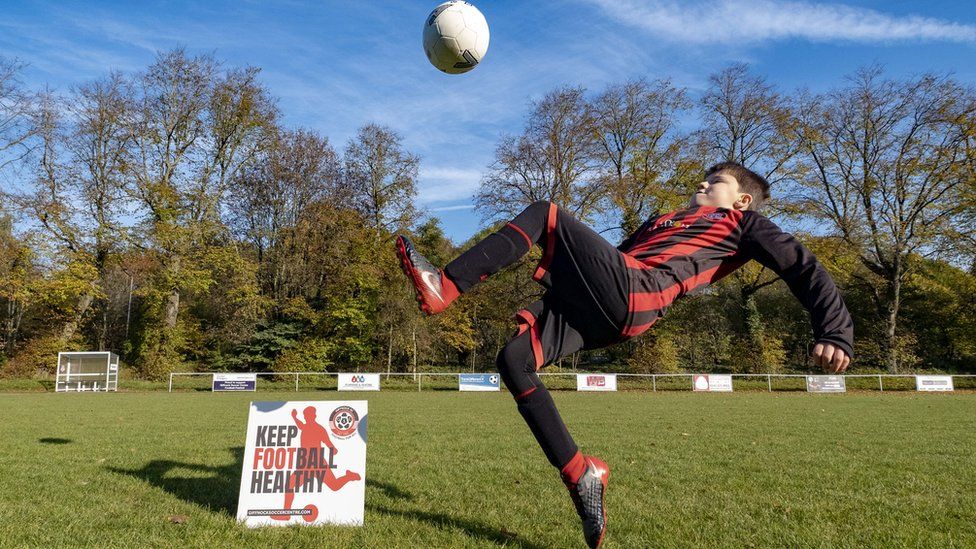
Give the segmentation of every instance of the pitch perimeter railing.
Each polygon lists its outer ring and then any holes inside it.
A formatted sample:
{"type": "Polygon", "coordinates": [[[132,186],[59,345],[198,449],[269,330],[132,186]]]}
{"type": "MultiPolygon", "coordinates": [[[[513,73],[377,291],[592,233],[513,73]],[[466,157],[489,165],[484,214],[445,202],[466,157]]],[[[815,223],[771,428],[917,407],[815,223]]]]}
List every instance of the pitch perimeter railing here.
{"type": "MultiPolygon", "coordinates": [[[[694,377],[700,375],[729,375],[734,380],[739,378],[760,384],[764,381],[768,392],[774,392],[773,380],[804,380],[804,384],[788,390],[800,390],[805,387],[805,380],[808,375],[831,375],[827,374],[746,374],[742,373],[730,374],[676,373],[668,374],[615,373],[611,372],[539,372],[540,377],[558,378],[563,377],[575,379],[578,374],[597,375],[614,375],[625,381],[647,384],[649,380],[651,392],[657,392],[660,384],[664,384],[667,390],[683,390],[677,386],[681,379],[687,379],[684,389],[691,390],[694,377]]],[[[423,391],[426,377],[428,389],[444,390],[457,389],[456,381],[459,374],[469,372],[419,372],[415,373],[391,372],[370,372],[398,385],[412,388],[415,383],[417,391],[423,391]],[[452,378],[455,383],[436,382],[438,378],[452,378]]],[[[338,388],[338,373],[328,372],[246,372],[255,376],[270,378],[275,387],[291,386],[293,378],[294,391],[300,392],[303,378],[325,378],[326,382],[310,388],[317,390],[338,388]]],[[[915,379],[919,374],[844,374],[839,376],[849,380],[877,380],[877,391],[885,392],[884,380],[915,379]]],[[[174,378],[211,376],[228,372],[174,372],[169,375],[168,392],[172,392],[174,378]]],[[[944,374],[953,379],[954,386],[957,379],[976,381],[976,374],[944,374]]],[[[549,387],[557,390],[566,388],[562,382],[558,382],[549,387]]],[[[863,388],[874,389],[873,381],[865,387],[859,386],[851,387],[857,390],[863,388]]],[[[976,382],[971,386],[967,383],[962,389],[976,389],[976,382]]],[[[893,390],[914,390],[899,386],[893,390]]],[[[575,381],[570,385],[575,389],[575,381]]]]}

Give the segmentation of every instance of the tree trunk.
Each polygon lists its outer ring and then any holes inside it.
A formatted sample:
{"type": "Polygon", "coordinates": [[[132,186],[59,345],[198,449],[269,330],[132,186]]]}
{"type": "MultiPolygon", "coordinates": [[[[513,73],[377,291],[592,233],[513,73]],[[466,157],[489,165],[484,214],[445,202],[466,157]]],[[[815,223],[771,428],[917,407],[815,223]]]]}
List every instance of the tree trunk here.
{"type": "Polygon", "coordinates": [[[7,313],[4,331],[4,350],[6,355],[10,356],[14,353],[16,341],[23,309],[14,298],[7,301],[7,313]]]}
{"type": "Polygon", "coordinates": [[[180,299],[180,291],[174,288],[167,297],[164,307],[164,311],[163,320],[165,329],[169,331],[174,330],[177,324],[180,299]]]}
{"type": "Polygon", "coordinates": [[[94,296],[91,292],[86,292],[79,297],[74,314],[63,326],[59,338],[59,340],[62,346],[68,342],[72,338],[91,304],[94,296]]]}
{"type": "Polygon", "coordinates": [[[899,353],[897,337],[897,321],[900,308],[900,291],[901,287],[900,272],[893,277],[893,279],[890,284],[889,293],[889,300],[887,314],[887,327],[886,331],[888,348],[887,367],[888,371],[893,374],[898,373],[900,365],[899,362],[899,353]]]}
{"type": "Polygon", "coordinates": [[[391,373],[392,355],[393,331],[392,322],[389,329],[388,347],[387,366],[387,373],[389,374],[391,373]]]}
{"type": "Polygon", "coordinates": [[[179,276],[181,261],[179,256],[172,258],[169,268],[170,282],[172,287],[164,305],[163,318],[164,327],[167,332],[175,330],[178,318],[178,312],[180,301],[180,291],[175,281],[179,276]]]}
{"type": "Polygon", "coordinates": [[[101,300],[101,323],[99,328],[98,343],[98,351],[105,351],[107,346],[108,327],[109,321],[108,300],[101,300]]]}

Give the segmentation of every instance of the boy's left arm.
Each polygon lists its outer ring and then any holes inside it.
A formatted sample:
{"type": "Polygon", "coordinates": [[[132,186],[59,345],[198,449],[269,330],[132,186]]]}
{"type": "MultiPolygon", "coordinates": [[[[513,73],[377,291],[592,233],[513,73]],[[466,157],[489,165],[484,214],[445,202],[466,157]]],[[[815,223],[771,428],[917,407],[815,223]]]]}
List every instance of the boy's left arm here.
{"type": "Polygon", "coordinates": [[[790,234],[784,232],[772,222],[760,214],[748,215],[744,221],[741,251],[780,275],[803,306],[810,312],[816,344],[813,351],[814,360],[826,370],[839,373],[845,371],[853,353],[853,322],[841,296],[830,276],[812,253],[790,234]]]}

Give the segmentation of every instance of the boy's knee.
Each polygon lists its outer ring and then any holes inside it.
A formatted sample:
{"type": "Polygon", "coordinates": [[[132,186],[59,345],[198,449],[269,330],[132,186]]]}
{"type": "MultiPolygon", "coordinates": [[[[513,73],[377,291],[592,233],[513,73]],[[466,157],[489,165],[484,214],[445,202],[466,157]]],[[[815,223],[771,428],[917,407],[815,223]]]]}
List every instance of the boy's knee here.
{"type": "Polygon", "coordinates": [[[513,340],[501,350],[496,360],[496,365],[499,373],[506,386],[513,395],[519,395],[536,386],[531,375],[534,371],[534,357],[530,349],[524,349],[521,341],[513,340]]]}
{"type": "Polygon", "coordinates": [[[550,209],[554,206],[553,202],[546,200],[540,200],[532,203],[524,210],[527,212],[531,212],[531,215],[543,217],[548,216],[550,209]]]}

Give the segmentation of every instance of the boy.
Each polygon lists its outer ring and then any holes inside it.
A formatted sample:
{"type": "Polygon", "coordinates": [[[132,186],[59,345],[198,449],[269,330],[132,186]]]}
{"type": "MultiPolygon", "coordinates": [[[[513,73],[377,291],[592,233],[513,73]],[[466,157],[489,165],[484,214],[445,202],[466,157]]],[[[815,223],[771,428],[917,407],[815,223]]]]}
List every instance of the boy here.
{"type": "Polygon", "coordinates": [[[726,162],[710,167],[686,209],[651,218],[615,248],[602,237],[549,202],[534,202],[505,226],[473,246],[441,270],[434,268],[403,235],[397,238],[397,252],[403,268],[416,290],[421,309],[430,314],[438,313],[475,284],[520,258],[537,242],[544,254],[532,278],[548,288],[543,297],[516,314],[518,331],[497,357],[497,366],[521,413],[552,465],[558,468],[582,521],[586,542],[591,548],[601,545],[606,525],[604,498],[610,469],[598,458],[581,454],[560,417],[552,399],[536,372],[542,367],[578,350],[601,348],[637,336],[653,324],[677,297],[717,281],[753,258],[779,274],[810,313],[815,337],[814,360],[828,372],[841,373],[847,369],[852,352],[853,323],[838,290],[811,252],[756,211],[769,196],[769,184],[764,178],[736,163],[726,162]]]}

